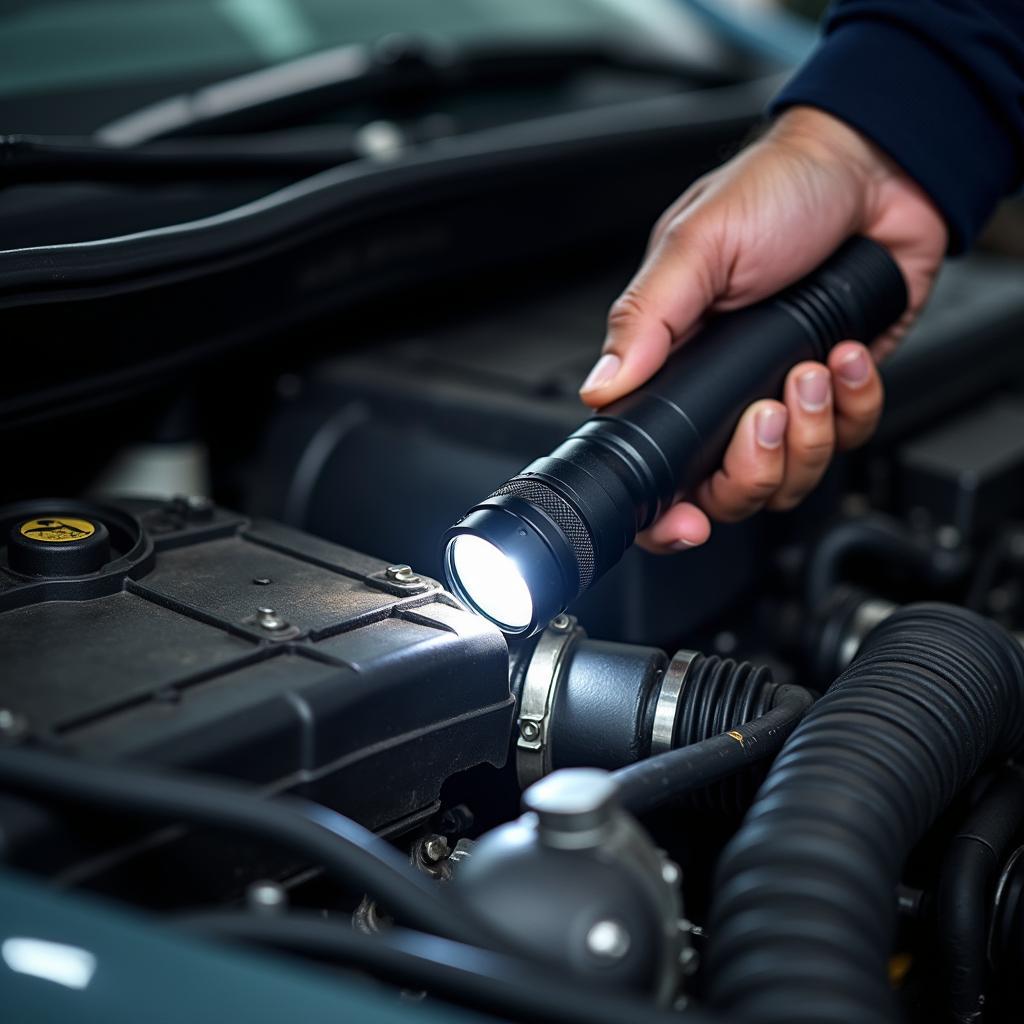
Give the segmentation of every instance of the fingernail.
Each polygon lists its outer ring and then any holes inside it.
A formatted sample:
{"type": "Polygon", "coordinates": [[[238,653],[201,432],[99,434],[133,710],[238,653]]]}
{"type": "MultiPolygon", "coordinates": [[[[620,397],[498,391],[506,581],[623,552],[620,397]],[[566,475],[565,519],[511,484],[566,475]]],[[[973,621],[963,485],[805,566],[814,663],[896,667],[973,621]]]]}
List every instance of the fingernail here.
{"type": "Polygon", "coordinates": [[[696,544],[683,538],[680,538],[672,543],[670,546],[673,551],[681,551],[690,549],[696,546],[696,544]]]}
{"type": "Polygon", "coordinates": [[[842,381],[847,385],[855,388],[864,385],[870,377],[870,361],[866,350],[860,349],[852,352],[843,359],[837,367],[837,372],[842,381]]]}
{"type": "Polygon", "coordinates": [[[580,389],[584,392],[599,388],[609,383],[618,373],[621,367],[621,359],[613,353],[606,353],[600,357],[590,372],[580,389]]]}
{"type": "Polygon", "coordinates": [[[755,429],[757,440],[760,446],[767,449],[775,449],[781,444],[785,434],[787,416],[785,411],[773,406],[769,406],[758,411],[756,416],[755,429]]]}
{"type": "Polygon", "coordinates": [[[800,406],[807,412],[820,412],[828,405],[830,390],[830,375],[825,369],[813,369],[803,373],[797,378],[796,388],[800,406]]]}

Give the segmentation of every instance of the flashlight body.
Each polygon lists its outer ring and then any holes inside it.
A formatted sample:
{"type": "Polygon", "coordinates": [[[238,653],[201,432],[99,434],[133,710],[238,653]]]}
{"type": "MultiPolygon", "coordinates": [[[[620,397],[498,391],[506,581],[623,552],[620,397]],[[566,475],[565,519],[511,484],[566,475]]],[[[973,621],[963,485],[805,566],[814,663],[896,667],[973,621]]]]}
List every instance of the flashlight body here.
{"type": "MultiPolygon", "coordinates": [[[[832,347],[843,340],[871,341],[896,322],[905,310],[907,297],[903,276],[885,249],[867,239],[855,238],[838,250],[822,267],[792,288],[752,307],[716,316],[675,351],[652,379],[625,397],[598,411],[548,456],[538,459],[473,509],[445,537],[446,552],[460,532],[475,533],[491,541],[518,564],[535,601],[534,620],[525,632],[534,632],[619,560],[638,532],[652,523],[670,504],[717,468],[742,412],[755,400],[780,396],[787,371],[803,360],[824,361],[832,347]]],[[[456,592],[473,604],[472,595],[465,592],[446,557],[450,583],[456,592]]]]}

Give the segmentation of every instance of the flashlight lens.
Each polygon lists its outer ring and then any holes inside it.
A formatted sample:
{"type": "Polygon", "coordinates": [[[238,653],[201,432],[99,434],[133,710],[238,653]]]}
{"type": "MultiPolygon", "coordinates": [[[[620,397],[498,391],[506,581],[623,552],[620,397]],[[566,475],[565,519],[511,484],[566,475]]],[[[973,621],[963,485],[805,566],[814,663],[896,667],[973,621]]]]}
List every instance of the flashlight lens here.
{"type": "Polygon", "coordinates": [[[504,629],[514,631],[525,629],[531,622],[533,611],[533,601],[528,587],[516,563],[492,543],[474,535],[462,534],[451,541],[450,566],[464,595],[478,611],[504,629]]]}

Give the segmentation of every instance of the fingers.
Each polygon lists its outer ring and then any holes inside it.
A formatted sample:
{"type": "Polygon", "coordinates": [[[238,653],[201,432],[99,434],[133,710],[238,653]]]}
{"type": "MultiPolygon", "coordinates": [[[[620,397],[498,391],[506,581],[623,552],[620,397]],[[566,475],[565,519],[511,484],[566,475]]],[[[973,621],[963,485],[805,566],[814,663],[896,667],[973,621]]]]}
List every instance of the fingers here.
{"type": "Polygon", "coordinates": [[[607,335],[601,356],[581,388],[581,397],[589,405],[599,408],[633,390],[652,376],[664,361],[674,341],[690,329],[713,302],[727,269],[719,266],[713,246],[696,231],[674,225],[664,231],[648,259],[609,312],[607,335]]]}
{"type": "Polygon", "coordinates": [[[696,490],[694,503],[678,503],[640,537],[645,549],[658,553],[684,550],[702,544],[710,534],[710,520],[736,522],[765,507],[780,511],[793,508],[803,500],[821,480],[837,448],[850,448],[864,443],[875,430],[883,405],[883,386],[874,362],[864,345],[845,341],[830,354],[828,366],[804,361],[791,370],[785,382],[784,403],[763,400],[749,407],[737,426],[720,469],[696,490]]]}
{"type": "Polygon", "coordinates": [[[827,361],[833,377],[837,447],[842,450],[858,447],[866,442],[874,432],[883,409],[884,393],[882,381],[874,361],[865,347],[857,342],[844,342],[834,348],[827,361]]]}
{"type": "Polygon", "coordinates": [[[650,552],[660,554],[686,550],[703,544],[710,537],[711,525],[706,513],[690,502],[681,502],[674,505],[649,528],[638,536],[637,543],[650,552]]]}
{"type": "Polygon", "coordinates": [[[753,403],[741,417],[723,460],[722,467],[698,488],[696,495],[697,503],[712,519],[722,522],[734,522],[752,515],[766,504],[782,484],[785,476],[786,454],[785,444],[788,416],[787,407],[779,402],[766,400],[753,403]]]}
{"type": "Polygon", "coordinates": [[[827,367],[819,363],[805,362],[794,367],[787,376],[784,391],[784,399],[789,415],[786,437],[785,471],[781,485],[766,504],[777,511],[793,508],[817,485],[827,468],[835,449],[835,426],[833,412],[833,388],[831,375],[827,367]]]}

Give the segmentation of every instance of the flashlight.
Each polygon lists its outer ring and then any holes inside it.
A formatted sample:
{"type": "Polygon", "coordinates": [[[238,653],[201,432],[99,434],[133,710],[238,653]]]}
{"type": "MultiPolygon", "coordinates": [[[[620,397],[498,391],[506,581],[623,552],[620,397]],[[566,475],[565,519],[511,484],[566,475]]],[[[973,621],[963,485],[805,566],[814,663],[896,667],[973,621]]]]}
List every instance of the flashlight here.
{"type": "Polygon", "coordinates": [[[470,510],[445,534],[442,551],[446,575],[452,592],[510,635],[529,635],[541,629],[619,560],[636,537],[683,493],[707,477],[719,464],[740,416],[753,401],[780,395],[788,369],[804,359],[824,362],[831,348],[842,340],[872,341],[900,318],[908,300],[901,272],[884,248],[859,236],[845,243],[826,263],[793,287],[751,307],[717,316],[670,356],[660,371],[645,385],[594,414],[548,456],[535,461],[470,510]]]}

